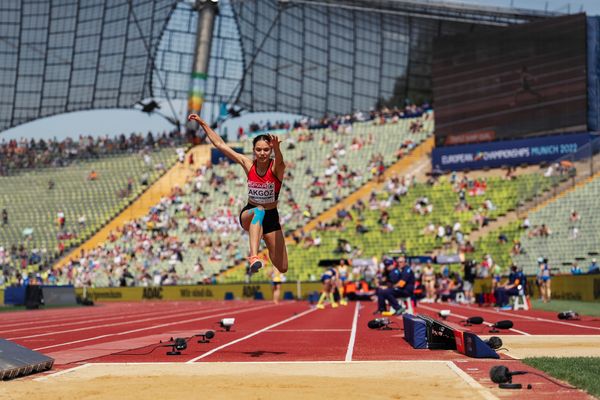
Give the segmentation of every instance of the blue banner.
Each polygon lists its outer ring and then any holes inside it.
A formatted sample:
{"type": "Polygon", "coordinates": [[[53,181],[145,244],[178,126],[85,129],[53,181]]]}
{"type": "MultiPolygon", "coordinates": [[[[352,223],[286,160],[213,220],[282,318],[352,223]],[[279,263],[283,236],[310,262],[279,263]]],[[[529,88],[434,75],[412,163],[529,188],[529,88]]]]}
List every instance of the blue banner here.
{"type": "Polygon", "coordinates": [[[493,168],[511,165],[516,166],[523,164],[537,164],[543,162],[550,162],[569,154],[576,152],[583,146],[591,142],[593,136],[587,133],[570,134],[540,137],[509,141],[503,141],[469,145],[434,148],[432,154],[432,168],[444,171],[458,171],[468,169],[481,169],[487,167],[493,168]]]}
{"type": "MultiPolygon", "coordinates": [[[[231,160],[226,156],[219,150],[213,147],[211,149],[211,162],[213,165],[217,165],[221,160],[225,160],[230,163],[234,162],[231,160]]],[[[244,151],[242,147],[232,147],[233,150],[240,154],[244,154],[244,151]]]]}
{"type": "Polygon", "coordinates": [[[21,305],[25,304],[26,290],[26,286],[11,286],[6,288],[5,287],[4,296],[4,305],[21,305]]]}

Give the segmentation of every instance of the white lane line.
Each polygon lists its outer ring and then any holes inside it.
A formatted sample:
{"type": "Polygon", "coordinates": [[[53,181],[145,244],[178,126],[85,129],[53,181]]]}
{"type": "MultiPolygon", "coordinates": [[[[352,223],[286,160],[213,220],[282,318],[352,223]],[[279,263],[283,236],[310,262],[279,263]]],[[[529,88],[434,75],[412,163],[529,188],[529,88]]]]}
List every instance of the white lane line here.
{"type": "Polygon", "coordinates": [[[63,370],[37,378],[33,379],[35,381],[45,381],[49,379],[50,378],[56,377],[62,375],[91,366],[93,364],[81,364],[83,365],[78,365],[78,366],[63,370]]]}
{"type": "Polygon", "coordinates": [[[352,330],[350,329],[273,329],[268,331],[268,333],[277,332],[349,332],[352,330]]]}
{"type": "Polygon", "coordinates": [[[498,397],[497,397],[491,393],[472,377],[458,367],[455,363],[451,361],[447,361],[448,367],[467,383],[471,387],[477,390],[482,397],[487,400],[498,400],[498,397]]]}
{"type": "MultiPolygon", "coordinates": [[[[533,317],[524,315],[516,314],[509,313],[498,310],[482,310],[485,312],[498,314],[522,318],[535,321],[540,321],[569,326],[594,330],[600,330],[600,327],[594,327],[588,326],[572,323],[560,321],[556,321],[544,318],[538,317],[533,317]]],[[[474,308],[473,306],[468,308],[474,308]]]]}
{"type": "MultiPolygon", "coordinates": [[[[117,322],[100,325],[93,325],[59,331],[54,331],[19,337],[8,338],[7,340],[15,340],[28,339],[49,336],[67,333],[79,332],[88,330],[92,330],[100,328],[113,327],[151,321],[163,319],[173,318],[180,313],[179,311],[174,309],[174,311],[168,315],[163,315],[141,319],[132,319],[122,322],[117,322]]],[[[210,309],[205,309],[194,312],[186,312],[184,311],[180,312],[190,315],[195,315],[209,312],[220,311],[229,308],[227,307],[220,307],[222,308],[210,309]]]]}
{"type": "Polygon", "coordinates": [[[355,343],[357,326],[358,314],[359,314],[360,302],[357,301],[355,307],[355,308],[352,325],[352,329],[345,358],[345,362],[351,362],[352,360],[353,351],[355,343]]]}
{"type": "Polygon", "coordinates": [[[34,349],[32,350],[38,351],[51,348],[59,347],[67,345],[85,342],[104,338],[108,337],[124,335],[159,328],[204,320],[225,315],[233,315],[249,311],[257,310],[269,307],[273,307],[273,305],[268,305],[264,306],[256,307],[237,311],[231,311],[225,310],[216,314],[185,320],[183,320],[147,327],[121,332],[106,334],[88,338],[42,347],[34,349]]]}
{"type": "MultiPolygon", "coordinates": [[[[33,329],[42,329],[67,326],[72,325],[88,324],[92,322],[100,322],[112,320],[117,320],[135,317],[148,316],[161,317],[172,316],[174,312],[165,310],[159,313],[153,312],[133,313],[129,314],[115,315],[111,317],[107,317],[90,319],[83,319],[76,321],[67,322],[53,325],[46,325],[37,321],[29,324],[38,324],[38,326],[32,326],[16,329],[11,329],[5,330],[0,327],[0,334],[8,333],[12,333],[20,331],[30,331],[33,329]]],[[[191,311],[195,312],[199,312],[203,310],[208,311],[214,311],[207,307],[202,309],[176,309],[181,313],[187,313],[191,311]]],[[[21,324],[15,326],[22,326],[27,324],[21,324]]],[[[56,319],[52,320],[56,322],[56,319]]]]}
{"type": "Polygon", "coordinates": [[[301,313],[281,321],[268,326],[250,334],[227,343],[209,351],[205,353],[186,362],[187,363],[193,363],[196,361],[206,357],[222,349],[250,338],[257,335],[270,329],[284,324],[293,320],[301,317],[315,311],[317,308],[311,308],[301,313]]]}
{"type": "MultiPolygon", "coordinates": [[[[78,308],[74,310],[79,313],[70,312],[65,315],[54,312],[55,310],[39,310],[40,315],[36,316],[35,320],[29,322],[25,322],[17,320],[7,320],[0,324],[0,329],[4,330],[4,329],[16,326],[20,327],[27,325],[36,325],[44,326],[44,324],[56,322],[59,319],[71,323],[79,321],[84,321],[88,318],[109,318],[114,315],[116,311],[124,311],[125,313],[119,315],[129,315],[133,316],[137,314],[149,314],[152,312],[167,311],[166,307],[159,310],[153,310],[149,312],[145,312],[141,313],[137,312],[133,309],[119,309],[115,307],[115,308],[96,310],[92,308],[78,308]],[[85,316],[81,316],[82,310],[85,310],[85,316]]],[[[26,314],[20,318],[27,318],[26,314]]]]}
{"type": "MultiPolygon", "coordinates": [[[[527,336],[532,336],[529,333],[512,328],[509,329],[509,330],[519,334],[527,336]]],[[[431,311],[438,312],[440,311],[437,309],[421,305],[418,306],[421,308],[423,308],[431,311]]],[[[449,315],[465,319],[469,318],[467,317],[459,314],[453,313],[449,315]]],[[[487,322],[484,321],[483,323],[491,327],[494,324],[487,322]]]]}

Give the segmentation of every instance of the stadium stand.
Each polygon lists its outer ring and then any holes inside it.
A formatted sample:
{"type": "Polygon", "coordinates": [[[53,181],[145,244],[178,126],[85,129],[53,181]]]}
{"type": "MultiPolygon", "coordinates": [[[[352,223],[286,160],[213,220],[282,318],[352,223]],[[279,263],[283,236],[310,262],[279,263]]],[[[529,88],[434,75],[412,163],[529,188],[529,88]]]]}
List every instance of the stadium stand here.
{"type": "MultiPolygon", "coordinates": [[[[288,245],[290,263],[287,278],[291,280],[316,280],[320,275],[319,260],[346,258],[373,258],[391,252],[408,254],[412,256],[430,254],[437,249],[448,249],[458,242],[461,248],[467,244],[469,232],[486,225],[489,221],[504,215],[535,195],[548,189],[554,181],[538,173],[528,173],[510,178],[492,177],[486,179],[452,178],[441,177],[438,182],[418,183],[396,177],[385,183],[383,191],[371,194],[370,199],[355,204],[352,209],[339,212],[336,219],[303,236],[299,235],[295,237],[296,244],[288,245]],[[462,190],[465,201],[461,203],[462,190]]],[[[227,272],[227,281],[238,281],[243,278],[244,271],[227,272]]],[[[266,279],[266,272],[254,279],[266,279]]]]}
{"type": "Polygon", "coordinates": [[[526,232],[522,234],[520,239],[527,253],[513,256],[514,261],[529,274],[537,274],[537,261],[539,257],[547,258],[554,272],[568,273],[573,262],[577,262],[582,266],[587,266],[600,250],[598,243],[600,243],[600,220],[597,214],[600,189],[600,180],[597,176],[591,181],[565,193],[538,210],[532,212],[528,215],[531,227],[526,232]],[[546,233],[541,230],[543,224],[550,230],[546,233]]]}
{"type": "Polygon", "coordinates": [[[6,210],[7,222],[0,225],[0,242],[3,252],[2,267],[37,272],[42,264],[47,270],[50,262],[73,246],[82,242],[111,219],[175,162],[176,156],[173,147],[150,150],[79,160],[65,167],[52,167],[32,169],[21,169],[0,178],[0,208],[6,210]]]}
{"type": "MultiPolygon", "coordinates": [[[[95,285],[120,285],[125,274],[125,284],[149,284],[159,281],[163,284],[209,282],[214,280],[215,275],[245,259],[246,250],[237,244],[244,243],[237,219],[239,210],[243,207],[245,183],[239,167],[223,162],[208,168],[200,168],[195,178],[156,205],[147,216],[125,226],[123,235],[90,252],[82,263],[96,265],[91,273],[80,265],[68,265],[65,274],[63,279],[78,284],[91,281],[95,285]],[[133,249],[135,260],[129,258],[133,249]]],[[[390,120],[394,123],[371,122],[350,124],[337,127],[336,131],[330,128],[309,131],[302,129],[291,131],[284,154],[289,165],[280,211],[284,225],[289,232],[295,229],[379,173],[377,162],[384,167],[401,156],[398,151],[407,152],[431,133],[433,121],[430,117],[390,120]],[[321,188],[319,193],[311,192],[310,188],[321,188]],[[388,143],[398,143],[398,148],[392,147],[388,143]],[[334,156],[339,162],[339,166],[331,160],[334,156]]],[[[251,142],[245,144],[245,152],[251,151],[251,142]]]]}

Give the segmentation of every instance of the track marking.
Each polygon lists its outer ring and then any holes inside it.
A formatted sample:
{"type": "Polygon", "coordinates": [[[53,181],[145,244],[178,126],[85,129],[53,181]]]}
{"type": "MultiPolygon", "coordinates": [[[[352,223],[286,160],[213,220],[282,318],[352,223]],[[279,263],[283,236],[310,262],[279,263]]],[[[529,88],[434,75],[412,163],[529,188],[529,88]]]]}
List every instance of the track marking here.
{"type": "MultiPolygon", "coordinates": [[[[509,329],[509,330],[519,334],[527,336],[531,336],[531,334],[512,328],[509,329]]],[[[436,312],[440,312],[437,309],[421,305],[419,305],[419,307],[432,311],[436,312]]],[[[465,319],[469,318],[467,317],[459,314],[453,313],[449,315],[465,319]]],[[[483,323],[491,327],[494,324],[487,322],[484,321],[483,323]]]]}
{"type": "MultiPolygon", "coordinates": [[[[109,328],[123,325],[127,325],[150,321],[170,318],[174,318],[175,314],[174,311],[168,315],[162,315],[154,317],[147,318],[135,320],[131,320],[123,322],[117,322],[100,325],[94,325],[60,331],[55,331],[43,333],[36,334],[27,336],[17,337],[8,338],[7,340],[17,340],[34,338],[48,336],[56,335],[65,333],[80,332],[82,331],[100,328],[109,328]]],[[[188,315],[199,314],[208,312],[212,312],[216,310],[225,310],[230,308],[228,307],[220,307],[222,308],[200,310],[196,312],[189,312],[188,315]]]]}
{"type": "Polygon", "coordinates": [[[276,332],[349,332],[352,330],[350,329],[273,329],[268,331],[269,333],[276,332]]]}
{"type": "Polygon", "coordinates": [[[186,362],[187,363],[193,363],[198,360],[207,357],[212,354],[222,349],[250,338],[268,330],[275,327],[279,326],[308,314],[317,310],[316,308],[311,308],[299,314],[293,316],[284,320],[268,326],[250,334],[227,343],[209,351],[186,362]]]}
{"type": "Polygon", "coordinates": [[[128,331],[106,334],[84,339],[47,346],[34,349],[32,350],[38,351],[50,348],[59,347],[72,344],[80,343],[113,336],[118,336],[148,330],[160,328],[168,326],[177,325],[186,323],[199,321],[220,316],[226,314],[230,315],[242,313],[248,311],[253,311],[269,307],[273,307],[273,305],[263,306],[236,311],[231,311],[225,310],[222,312],[215,314],[186,320],[182,320],[153,326],[140,328],[128,331]]]}
{"type": "Polygon", "coordinates": [[[93,364],[82,364],[71,368],[59,371],[55,373],[49,374],[49,375],[33,379],[35,381],[45,381],[51,378],[62,375],[91,366],[93,364]]]}
{"type": "MultiPolygon", "coordinates": [[[[80,321],[86,321],[86,318],[99,318],[101,319],[114,317],[114,311],[117,307],[102,308],[102,306],[97,309],[87,309],[90,311],[87,315],[82,317],[79,314],[65,313],[71,309],[62,309],[63,313],[58,313],[59,310],[43,310],[37,311],[47,314],[42,316],[41,315],[33,321],[27,322],[20,322],[19,319],[2,321],[5,323],[0,324],[0,329],[4,330],[4,329],[16,326],[37,325],[43,326],[48,323],[53,323],[59,319],[72,323],[80,321]]],[[[134,316],[137,314],[150,315],[150,314],[162,311],[168,311],[166,307],[161,307],[157,310],[148,311],[137,313],[133,310],[127,310],[124,315],[134,316]]]]}
{"type": "MultiPolygon", "coordinates": [[[[24,331],[35,329],[62,327],[70,325],[86,324],[93,322],[100,322],[109,320],[113,320],[125,319],[134,317],[149,316],[154,316],[157,318],[174,315],[172,311],[164,310],[164,312],[129,313],[115,316],[103,316],[100,318],[84,319],[52,325],[46,325],[42,322],[38,321],[29,323],[28,324],[37,324],[37,326],[31,326],[23,328],[4,330],[2,326],[0,326],[0,333],[24,331]]],[[[201,312],[203,309],[189,309],[191,310],[177,309],[182,313],[191,311],[194,312],[201,312]]],[[[9,326],[22,326],[27,324],[15,324],[9,326]]],[[[205,311],[214,311],[207,307],[206,306],[205,311]]]]}
{"type": "MultiPolygon", "coordinates": [[[[582,325],[566,322],[560,321],[556,321],[544,318],[538,317],[533,317],[524,315],[507,313],[499,310],[484,310],[484,312],[493,313],[510,316],[514,317],[518,317],[530,320],[547,322],[557,324],[575,327],[596,330],[600,330],[600,327],[594,327],[582,325]]],[[[472,306],[468,308],[473,308],[472,306]]]]}
{"type": "Polygon", "coordinates": [[[360,306],[360,302],[356,302],[355,308],[352,325],[352,329],[345,358],[345,362],[351,362],[356,338],[356,332],[358,316],[360,306]]]}
{"type": "MultiPolygon", "coordinates": [[[[311,361],[304,360],[302,361],[236,361],[218,362],[221,364],[255,364],[259,365],[264,364],[347,364],[346,361],[338,360],[317,360],[311,361]]],[[[138,365],[156,365],[160,366],[167,365],[181,365],[181,362],[126,362],[122,363],[100,362],[96,362],[85,365],[102,366],[115,366],[138,365]]],[[[375,364],[376,363],[412,363],[416,362],[421,363],[441,363],[445,364],[449,361],[437,360],[362,360],[360,361],[353,361],[352,364],[367,363],[375,364]]],[[[204,362],[207,364],[211,362],[204,362]]]]}
{"type": "Polygon", "coordinates": [[[446,363],[450,369],[454,372],[468,384],[471,388],[477,389],[478,393],[481,394],[484,399],[491,400],[498,400],[498,397],[497,397],[491,393],[472,377],[464,371],[458,367],[455,363],[451,361],[447,361],[446,363]]]}

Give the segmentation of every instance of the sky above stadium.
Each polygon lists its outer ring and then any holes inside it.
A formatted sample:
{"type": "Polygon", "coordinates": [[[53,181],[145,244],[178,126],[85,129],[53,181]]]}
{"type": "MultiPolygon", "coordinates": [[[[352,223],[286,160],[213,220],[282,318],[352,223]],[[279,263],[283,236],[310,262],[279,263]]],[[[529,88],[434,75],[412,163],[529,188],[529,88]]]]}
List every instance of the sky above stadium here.
{"type": "MultiPolygon", "coordinates": [[[[113,136],[123,133],[128,134],[134,132],[140,133],[153,132],[158,133],[171,130],[174,126],[158,115],[148,115],[136,110],[95,110],[77,112],[49,117],[34,121],[5,131],[0,133],[0,140],[18,139],[22,137],[33,138],[56,138],[61,140],[67,137],[76,137],[81,134],[96,136],[106,135],[113,136]]],[[[589,15],[600,15],[600,0],[578,0],[574,1],[556,0],[444,0],[448,2],[463,3],[501,7],[542,10],[563,13],[585,12],[589,15]]],[[[262,113],[251,115],[246,115],[239,119],[228,121],[221,133],[228,132],[231,139],[236,134],[238,126],[247,127],[250,123],[269,120],[274,121],[286,119],[291,121],[297,117],[290,114],[285,115],[281,113],[273,114],[262,113]]],[[[182,122],[185,118],[187,101],[173,101],[174,108],[182,122]]],[[[217,108],[206,105],[203,111],[203,117],[209,118],[219,112],[217,108]]],[[[166,102],[161,101],[163,111],[167,114],[168,107],[166,102]]]]}

